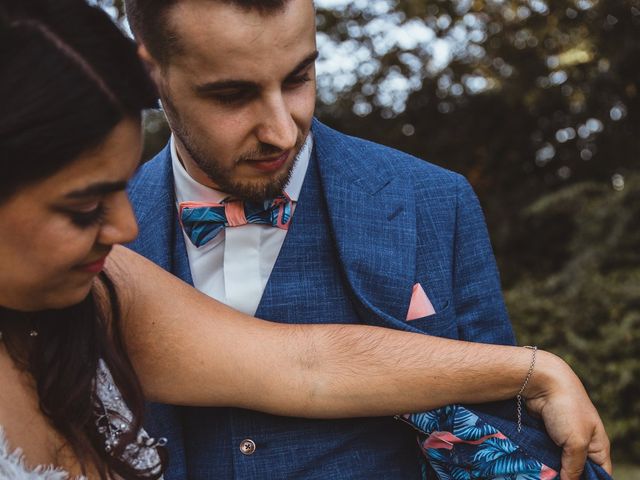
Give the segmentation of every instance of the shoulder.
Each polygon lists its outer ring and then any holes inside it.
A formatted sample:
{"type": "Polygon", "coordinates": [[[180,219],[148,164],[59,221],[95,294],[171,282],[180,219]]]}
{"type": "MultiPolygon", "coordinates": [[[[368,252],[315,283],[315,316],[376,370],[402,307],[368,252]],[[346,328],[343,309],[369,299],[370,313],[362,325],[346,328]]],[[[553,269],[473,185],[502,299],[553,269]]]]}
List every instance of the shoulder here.
{"type": "Polygon", "coordinates": [[[139,222],[149,213],[157,212],[159,207],[172,204],[173,198],[173,176],[169,146],[167,146],[153,158],[141,166],[129,183],[127,188],[127,192],[139,222]]]}
{"type": "Polygon", "coordinates": [[[340,156],[340,161],[349,161],[353,163],[355,168],[377,175],[400,177],[404,181],[414,186],[415,190],[444,191],[450,194],[455,193],[462,189],[470,188],[468,182],[464,176],[425,160],[393,148],[360,138],[347,135],[330,128],[318,121],[314,121],[313,127],[314,141],[320,155],[340,156]]]}
{"type": "Polygon", "coordinates": [[[0,354],[0,478],[4,480],[66,480],[70,476],[61,470],[43,466],[32,470],[28,465],[47,465],[53,461],[51,454],[51,447],[62,448],[61,444],[52,446],[52,439],[59,437],[48,420],[39,410],[37,395],[32,385],[33,380],[15,364],[5,351],[0,354]],[[25,461],[25,455],[29,461],[25,461]]]}
{"type": "Polygon", "coordinates": [[[150,160],[142,164],[134,176],[130,181],[128,187],[129,194],[135,195],[145,191],[155,189],[162,184],[166,183],[171,173],[171,160],[169,144],[150,160]]]}

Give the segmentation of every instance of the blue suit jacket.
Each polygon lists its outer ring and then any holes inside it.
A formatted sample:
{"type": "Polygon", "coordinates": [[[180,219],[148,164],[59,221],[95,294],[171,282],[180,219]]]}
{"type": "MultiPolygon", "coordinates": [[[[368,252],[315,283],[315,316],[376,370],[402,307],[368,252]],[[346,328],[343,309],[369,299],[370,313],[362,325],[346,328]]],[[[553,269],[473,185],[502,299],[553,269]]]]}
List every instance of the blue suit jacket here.
{"type": "MultiPolygon", "coordinates": [[[[323,194],[326,200],[330,225],[341,268],[353,302],[362,320],[368,324],[478,342],[511,344],[515,341],[503,301],[498,274],[480,206],[468,182],[461,176],[395,150],[343,135],[314,120],[314,153],[317,157],[323,194]],[[434,306],[436,314],[409,322],[405,321],[413,288],[416,283],[420,283],[434,306]]],[[[186,281],[192,283],[183,237],[177,218],[169,147],[142,168],[131,183],[129,191],[140,226],[140,235],[130,246],[157,264],[186,281]]],[[[184,452],[179,440],[181,424],[177,409],[155,407],[152,411],[155,425],[160,425],[172,438],[172,474],[177,478],[185,477],[184,452]]],[[[424,428],[433,412],[406,418],[413,425],[429,434],[424,428]]],[[[512,418],[507,404],[498,404],[497,410],[509,422],[512,418]]],[[[482,419],[489,421],[502,417],[496,415],[482,419]]],[[[478,416],[485,413],[473,410],[478,416]]]]}

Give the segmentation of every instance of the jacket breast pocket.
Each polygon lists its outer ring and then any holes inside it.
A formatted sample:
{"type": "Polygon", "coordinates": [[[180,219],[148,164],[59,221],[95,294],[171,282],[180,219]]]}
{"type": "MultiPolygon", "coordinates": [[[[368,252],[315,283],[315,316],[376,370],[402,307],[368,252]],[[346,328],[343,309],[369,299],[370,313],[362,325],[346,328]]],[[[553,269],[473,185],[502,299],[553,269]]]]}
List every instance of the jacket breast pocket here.
{"type": "Polygon", "coordinates": [[[449,300],[434,314],[412,320],[407,322],[411,326],[416,328],[425,334],[445,338],[456,339],[458,338],[455,314],[455,310],[453,306],[453,302],[449,300]]]}

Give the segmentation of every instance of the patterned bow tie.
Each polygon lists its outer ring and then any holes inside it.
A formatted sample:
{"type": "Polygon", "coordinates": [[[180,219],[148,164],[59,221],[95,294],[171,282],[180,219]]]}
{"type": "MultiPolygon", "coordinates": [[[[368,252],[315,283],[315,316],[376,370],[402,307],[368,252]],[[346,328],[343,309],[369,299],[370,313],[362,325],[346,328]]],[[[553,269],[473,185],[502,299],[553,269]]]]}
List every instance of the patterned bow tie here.
{"type": "Polygon", "coordinates": [[[249,224],[260,224],[273,226],[284,230],[288,229],[292,212],[292,201],[285,192],[274,199],[260,203],[244,202],[237,200],[224,200],[220,203],[182,202],[179,206],[179,216],[182,227],[193,244],[197,247],[204,245],[214,238],[224,227],[234,227],[249,224]]]}

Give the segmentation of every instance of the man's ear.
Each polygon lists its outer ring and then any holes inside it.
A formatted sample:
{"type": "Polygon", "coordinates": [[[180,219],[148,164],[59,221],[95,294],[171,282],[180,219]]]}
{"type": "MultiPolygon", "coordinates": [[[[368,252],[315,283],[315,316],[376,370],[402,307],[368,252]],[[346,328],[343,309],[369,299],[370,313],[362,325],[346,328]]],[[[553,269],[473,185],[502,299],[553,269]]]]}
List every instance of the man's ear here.
{"type": "Polygon", "coordinates": [[[140,43],[138,47],[138,54],[141,59],[145,65],[152,79],[158,87],[161,85],[161,81],[162,77],[161,73],[161,66],[157,60],[153,57],[147,48],[144,44],[140,43]]]}

